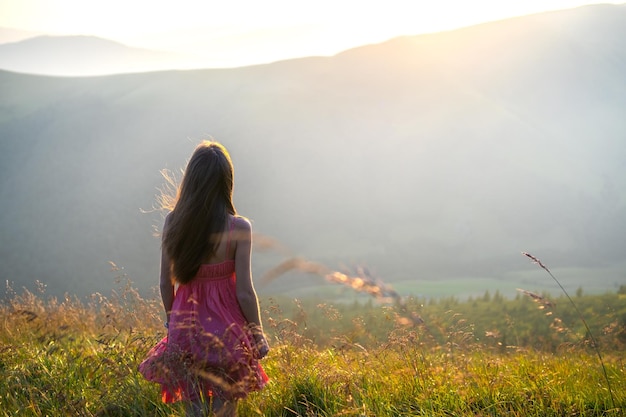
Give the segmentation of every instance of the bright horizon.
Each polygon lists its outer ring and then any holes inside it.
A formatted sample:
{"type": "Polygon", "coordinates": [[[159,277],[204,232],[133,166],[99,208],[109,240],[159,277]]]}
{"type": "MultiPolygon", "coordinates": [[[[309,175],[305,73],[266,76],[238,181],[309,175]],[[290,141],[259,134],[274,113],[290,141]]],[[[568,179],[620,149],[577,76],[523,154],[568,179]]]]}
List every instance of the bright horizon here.
{"type": "Polygon", "coordinates": [[[360,2],[349,0],[319,0],[312,5],[285,0],[268,0],[261,2],[246,0],[234,0],[216,3],[198,0],[179,0],[176,4],[143,0],[89,0],[0,0],[0,27],[48,35],[90,35],[112,40],[133,47],[169,51],[198,56],[214,67],[240,66],[312,55],[333,55],[347,49],[367,44],[382,42],[397,36],[439,32],[507,18],[555,10],[568,9],[591,4],[622,4],[624,1],[547,0],[530,0],[523,2],[495,2],[488,0],[479,0],[471,3],[458,0],[445,0],[418,4],[410,0],[395,0],[360,2]]]}

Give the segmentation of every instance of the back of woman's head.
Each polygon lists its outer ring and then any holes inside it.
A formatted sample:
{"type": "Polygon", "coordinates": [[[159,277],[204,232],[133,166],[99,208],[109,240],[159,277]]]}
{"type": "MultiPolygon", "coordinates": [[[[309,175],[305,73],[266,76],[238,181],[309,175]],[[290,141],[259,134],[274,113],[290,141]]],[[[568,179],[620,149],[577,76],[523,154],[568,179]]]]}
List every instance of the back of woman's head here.
{"type": "Polygon", "coordinates": [[[186,167],[181,185],[178,190],[176,200],[163,240],[164,248],[170,257],[173,277],[178,282],[185,283],[193,279],[203,259],[211,256],[216,250],[225,227],[228,214],[237,214],[232,201],[233,185],[233,166],[228,151],[218,142],[206,141],[198,145],[186,167]]]}
{"type": "Polygon", "coordinates": [[[228,152],[220,143],[205,141],[197,147],[188,163],[179,191],[175,211],[181,203],[205,207],[214,200],[226,205],[232,204],[233,176],[233,166],[228,152]]]}

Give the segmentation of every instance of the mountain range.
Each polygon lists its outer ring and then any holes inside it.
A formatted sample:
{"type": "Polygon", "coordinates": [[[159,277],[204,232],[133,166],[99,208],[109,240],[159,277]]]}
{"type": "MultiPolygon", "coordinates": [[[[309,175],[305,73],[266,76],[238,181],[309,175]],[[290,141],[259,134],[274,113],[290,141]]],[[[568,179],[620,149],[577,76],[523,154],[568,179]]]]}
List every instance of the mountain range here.
{"type": "Polygon", "coordinates": [[[134,48],[109,40],[91,36],[54,36],[42,35],[16,41],[0,44],[0,69],[16,72],[32,74],[66,76],[93,76],[120,73],[133,73],[185,67],[193,64],[195,58],[187,55],[168,52],[134,48]]]}
{"type": "MultiPolygon", "coordinates": [[[[402,37],[345,51],[333,57],[313,57],[239,68],[149,72],[92,77],[55,77],[0,71],[0,278],[19,288],[41,281],[51,294],[106,292],[115,286],[116,275],[127,275],[141,291],[150,291],[158,281],[159,240],[152,233],[161,226],[162,213],[152,210],[162,183],[161,168],[179,172],[199,140],[213,137],[228,146],[235,166],[235,203],[240,213],[250,218],[259,237],[254,256],[254,275],[259,277],[286,258],[296,255],[343,271],[361,265],[405,294],[429,295],[425,289],[435,281],[456,295],[463,292],[458,283],[489,279],[488,286],[471,287],[473,292],[520,286],[528,290],[545,289],[544,275],[519,252],[527,250],[544,261],[569,286],[606,290],[626,282],[626,16],[626,5],[596,5],[499,21],[442,33],[402,37]],[[281,243],[265,252],[263,235],[281,243]]],[[[321,280],[291,272],[257,289],[262,293],[315,294],[321,280]]]]}

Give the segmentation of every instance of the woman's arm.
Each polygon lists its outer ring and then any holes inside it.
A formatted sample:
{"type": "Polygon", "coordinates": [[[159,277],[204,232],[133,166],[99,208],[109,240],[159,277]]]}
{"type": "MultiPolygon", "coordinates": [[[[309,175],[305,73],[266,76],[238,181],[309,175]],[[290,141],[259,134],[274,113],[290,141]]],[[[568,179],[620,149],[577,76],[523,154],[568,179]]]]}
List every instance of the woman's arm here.
{"type": "Polygon", "coordinates": [[[251,259],[252,237],[250,222],[246,219],[238,217],[235,220],[234,236],[236,237],[235,256],[236,286],[236,293],[238,301],[245,318],[249,323],[257,326],[262,330],[262,325],[260,317],[260,312],[257,295],[253,286],[251,268],[251,259]]]}
{"type": "MultiPolygon", "coordinates": [[[[160,286],[160,291],[162,300],[166,315],[166,323],[169,323],[171,310],[174,298],[174,286],[171,277],[171,267],[169,258],[162,243],[161,253],[160,286]]],[[[163,229],[162,238],[164,237],[168,227],[170,218],[169,213],[165,220],[163,229]]]]}
{"type": "Polygon", "coordinates": [[[264,334],[260,314],[260,310],[257,295],[252,282],[251,262],[252,235],[250,222],[243,218],[235,218],[235,231],[236,240],[235,253],[236,293],[238,301],[243,314],[250,326],[250,329],[254,337],[258,353],[260,358],[265,357],[269,351],[269,346],[264,334]]]}

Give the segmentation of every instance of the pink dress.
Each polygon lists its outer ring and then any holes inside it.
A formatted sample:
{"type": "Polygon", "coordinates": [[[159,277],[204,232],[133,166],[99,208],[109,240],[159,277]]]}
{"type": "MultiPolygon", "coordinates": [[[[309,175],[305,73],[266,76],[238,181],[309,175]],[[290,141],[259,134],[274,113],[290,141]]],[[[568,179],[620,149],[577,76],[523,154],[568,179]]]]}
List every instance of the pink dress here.
{"type": "MultiPolygon", "coordinates": [[[[246,397],[249,392],[260,390],[269,379],[259,363],[257,350],[236,296],[235,260],[228,260],[215,264],[202,264],[193,280],[186,284],[180,284],[176,290],[171,312],[168,335],[151,349],[144,361],[139,366],[140,373],[147,379],[161,384],[163,401],[168,403],[181,400],[194,401],[202,395],[216,395],[227,400],[246,397]]],[[[227,252],[230,245],[231,226],[227,246],[227,252]]]]}

